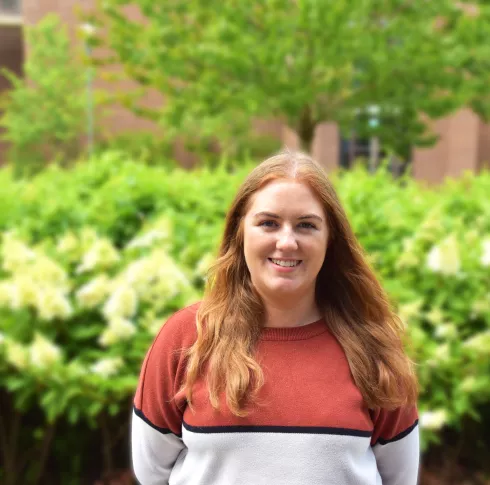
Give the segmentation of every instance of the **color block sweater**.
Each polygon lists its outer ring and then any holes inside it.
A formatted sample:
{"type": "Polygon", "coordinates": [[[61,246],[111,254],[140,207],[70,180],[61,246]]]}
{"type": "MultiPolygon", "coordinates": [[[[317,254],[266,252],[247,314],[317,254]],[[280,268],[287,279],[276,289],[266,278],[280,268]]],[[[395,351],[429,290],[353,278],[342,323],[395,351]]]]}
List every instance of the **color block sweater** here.
{"type": "Polygon", "coordinates": [[[223,395],[219,412],[214,410],[210,404],[204,379],[197,382],[193,394],[194,413],[187,407],[185,400],[173,399],[185,376],[185,361],[181,350],[189,347],[196,339],[195,315],[198,307],[198,303],[174,314],[161,329],[144,361],[134,403],[132,422],[132,456],[135,475],[142,485],[416,485],[419,465],[419,435],[417,410],[413,407],[387,411],[373,411],[367,408],[360,392],[354,383],[345,354],[323,320],[300,327],[288,328],[264,328],[255,354],[264,372],[265,380],[257,402],[248,406],[249,416],[242,418],[235,416],[227,409],[223,395]]]}

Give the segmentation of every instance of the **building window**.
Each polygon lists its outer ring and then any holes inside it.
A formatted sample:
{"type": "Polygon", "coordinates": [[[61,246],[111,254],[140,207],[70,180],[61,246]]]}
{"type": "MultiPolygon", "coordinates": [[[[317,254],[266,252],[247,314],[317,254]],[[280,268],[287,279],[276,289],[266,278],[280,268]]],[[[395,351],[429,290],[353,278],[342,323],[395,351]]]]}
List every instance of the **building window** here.
{"type": "Polygon", "coordinates": [[[0,0],[0,13],[20,14],[21,10],[21,0],[0,0]]]}

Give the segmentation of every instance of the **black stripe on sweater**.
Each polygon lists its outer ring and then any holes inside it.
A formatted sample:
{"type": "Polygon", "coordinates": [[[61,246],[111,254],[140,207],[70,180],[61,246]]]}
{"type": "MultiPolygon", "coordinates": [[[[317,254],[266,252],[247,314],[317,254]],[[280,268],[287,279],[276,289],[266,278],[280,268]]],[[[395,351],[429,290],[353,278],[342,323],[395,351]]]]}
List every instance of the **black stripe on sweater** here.
{"type": "Polygon", "coordinates": [[[401,440],[412,432],[418,424],[418,419],[416,419],[416,420],[413,425],[412,425],[408,428],[402,432],[390,439],[386,440],[380,437],[375,444],[385,445],[394,442],[401,440]]]}
{"type": "Polygon", "coordinates": [[[373,434],[369,431],[343,428],[327,427],[286,426],[262,426],[246,425],[224,426],[193,426],[183,421],[183,425],[186,430],[196,433],[276,433],[299,434],[318,434],[341,435],[363,437],[369,437],[373,434]]]}
{"type": "MultiPolygon", "coordinates": [[[[160,427],[151,422],[144,414],[143,411],[137,408],[133,405],[133,409],[135,414],[151,427],[156,430],[163,434],[173,434],[175,435],[172,430],[168,429],[169,428],[160,427]]],[[[181,435],[177,435],[175,436],[181,437],[181,435]]]]}

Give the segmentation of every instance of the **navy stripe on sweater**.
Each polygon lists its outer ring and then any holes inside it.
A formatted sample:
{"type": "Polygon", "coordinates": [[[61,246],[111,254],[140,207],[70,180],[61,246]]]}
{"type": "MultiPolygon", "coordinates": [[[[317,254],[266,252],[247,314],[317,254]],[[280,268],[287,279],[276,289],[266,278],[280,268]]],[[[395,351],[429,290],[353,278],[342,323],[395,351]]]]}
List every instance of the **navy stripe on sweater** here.
{"type": "Polygon", "coordinates": [[[152,423],[145,415],[142,410],[141,410],[137,408],[133,404],[133,409],[135,414],[151,427],[156,430],[163,434],[175,434],[172,430],[168,429],[169,428],[160,427],[152,423]]]}
{"type": "Polygon", "coordinates": [[[245,425],[223,426],[193,426],[183,421],[184,428],[191,432],[198,433],[272,433],[303,434],[318,434],[341,435],[361,437],[371,437],[372,432],[368,431],[344,428],[326,427],[289,426],[265,426],[245,425]]]}
{"type": "Polygon", "coordinates": [[[375,444],[385,445],[394,442],[401,440],[412,432],[418,424],[418,419],[416,419],[416,420],[413,425],[412,425],[408,428],[402,432],[390,439],[384,439],[380,437],[375,444]]]}

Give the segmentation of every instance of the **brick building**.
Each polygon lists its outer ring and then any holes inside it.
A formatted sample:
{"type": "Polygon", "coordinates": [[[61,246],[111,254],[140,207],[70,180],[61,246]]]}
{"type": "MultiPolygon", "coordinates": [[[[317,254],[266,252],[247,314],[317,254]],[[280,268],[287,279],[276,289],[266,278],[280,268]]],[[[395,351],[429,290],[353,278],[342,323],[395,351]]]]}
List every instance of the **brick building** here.
{"type": "MultiPolygon", "coordinates": [[[[17,1],[9,0],[0,0],[0,68],[7,68],[21,76],[24,56],[24,51],[22,31],[22,18],[20,6],[17,1]]],[[[9,87],[7,81],[0,73],[0,93],[9,87]]],[[[4,153],[6,148],[5,144],[0,139],[0,164],[2,161],[2,153],[4,153]]]]}
{"type": "MultiPolygon", "coordinates": [[[[448,117],[434,122],[434,129],[441,137],[434,147],[426,149],[415,149],[413,156],[413,172],[415,177],[432,183],[440,181],[446,176],[457,176],[464,170],[477,171],[485,166],[490,167],[490,125],[484,123],[469,110],[464,109],[448,117]]],[[[89,9],[95,5],[95,0],[24,0],[0,0],[0,65],[21,74],[25,50],[22,35],[23,25],[34,25],[46,14],[52,12],[59,14],[74,35],[79,21],[74,11],[75,6],[89,9]]],[[[339,165],[341,154],[341,141],[338,127],[333,123],[325,123],[317,128],[313,148],[314,156],[329,169],[339,165]]],[[[114,133],[154,129],[148,121],[135,118],[131,113],[117,108],[107,123],[114,133]]],[[[270,121],[257,122],[257,128],[279,138],[290,147],[294,148],[297,144],[295,133],[278,122],[270,121]]],[[[191,165],[194,159],[181,147],[177,146],[175,156],[184,165],[191,165]]],[[[161,102],[157,94],[149,93],[147,102],[152,105],[161,102]]],[[[0,76],[0,91],[8,88],[6,80],[0,76]]],[[[4,157],[5,147],[0,144],[0,164],[4,157]]]]}

